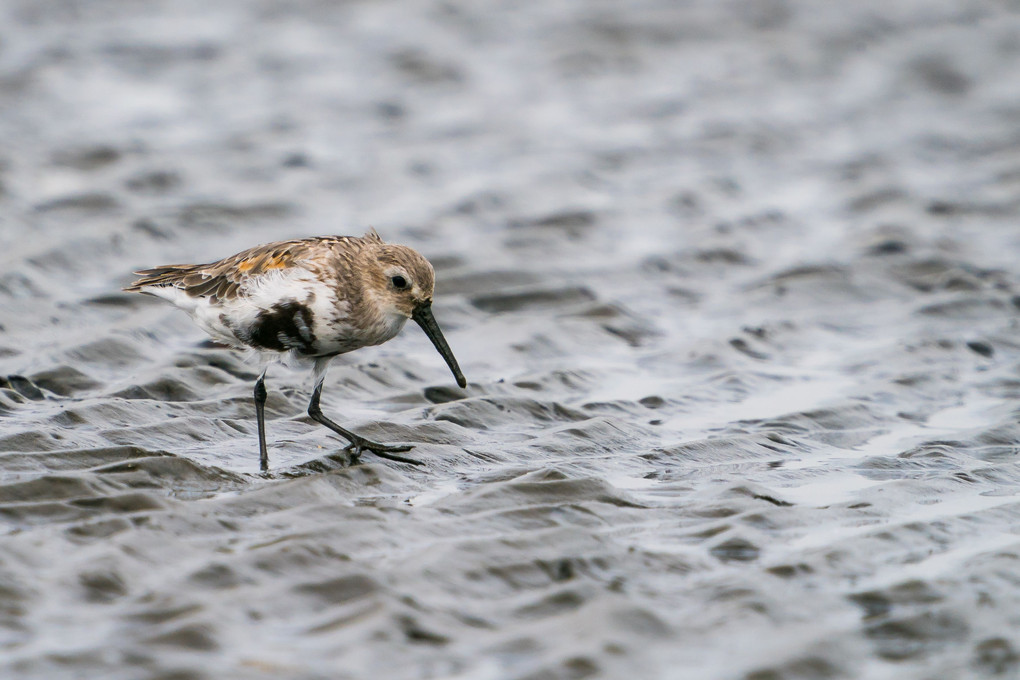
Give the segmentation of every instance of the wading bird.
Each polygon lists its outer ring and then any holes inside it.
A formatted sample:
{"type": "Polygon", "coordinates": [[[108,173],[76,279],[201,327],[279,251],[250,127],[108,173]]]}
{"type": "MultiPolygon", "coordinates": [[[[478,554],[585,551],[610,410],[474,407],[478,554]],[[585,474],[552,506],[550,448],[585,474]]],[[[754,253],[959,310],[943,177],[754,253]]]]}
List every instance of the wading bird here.
{"type": "MultiPolygon", "coordinates": [[[[408,445],[391,446],[372,442],[346,429],[323,415],[319,404],[325,372],[333,356],[391,340],[410,318],[418,323],[445,360],[461,388],[467,383],[432,313],[434,269],[415,249],[385,243],[373,230],[362,237],[340,236],[317,237],[263,244],[210,264],[162,266],[135,272],[140,278],[124,290],[153,295],[167,300],[188,313],[195,322],[215,340],[236,348],[257,350],[265,360],[288,354],[295,358],[312,361],[314,383],[307,415],[349,441],[347,449],[355,460],[365,449],[383,458],[418,465],[422,463],[397,455],[413,448],[408,445]]],[[[266,361],[254,389],[261,469],[268,471],[268,454],[265,435],[266,361]]]]}

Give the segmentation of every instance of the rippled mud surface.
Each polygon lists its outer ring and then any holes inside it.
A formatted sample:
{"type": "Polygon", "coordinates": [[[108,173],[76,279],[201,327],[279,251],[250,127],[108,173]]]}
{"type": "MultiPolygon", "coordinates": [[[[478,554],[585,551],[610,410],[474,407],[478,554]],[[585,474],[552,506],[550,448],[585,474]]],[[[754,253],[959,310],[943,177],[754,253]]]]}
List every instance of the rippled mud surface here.
{"type": "Polygon", "coordinates": [[[4,678],[482,679],[699,678],[751,680],[1009,678],[1020,675],[1020,405],[1020,16],[1016,2],[576,1],[150,2],[5,0],[0,6],[0,670],[4,678]],[[394,342],[337,359],[327,379],[323,408],[361,433],[386,442],[413,442],[423,469],[371,458],[349,467],[334,436],[305,417],[308,374],[282,366],[268,374],[272,477],[259,477],[252,392],[256,366],[208,344],[184,314],[157,300],[118,292],[139,266],[212,260],[257,243],[318,233],[361,233],[371,227],[428,255],[439,273],[435,312],[471,384],[460,391],[422,332],[411,326],[394,342]]]}

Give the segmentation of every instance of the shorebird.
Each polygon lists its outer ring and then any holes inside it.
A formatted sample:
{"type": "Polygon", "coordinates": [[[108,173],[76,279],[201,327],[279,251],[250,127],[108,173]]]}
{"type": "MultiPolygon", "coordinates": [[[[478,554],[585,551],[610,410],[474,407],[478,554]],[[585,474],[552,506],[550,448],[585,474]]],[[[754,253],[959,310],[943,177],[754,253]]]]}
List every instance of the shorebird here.
{"type": "Polygon", "coordinates": [[[141,278],[123,290],[162,297],[187,312],[198,325],[215,340],[235,348],[256,350],[264,364],[254,388],[261,471],[268,472],[268,453],[265,433],[266,371],[271,360],[288,355],[298,360],[311,361],[314,383],[307,413],[313,419],[349,441],[346,450],[355,461],[364,449],[391,460],[420,465],[419,461],[395,455],[412,449],[412,445],[382,445],[349,431],[324,415],[319,404],[326,368],[334,356],[391,340],[411,318],[421,327],[445,360],[461,388],[467,381],[431,312],[435,270],[423,256],[409,247],[385,243],[373,229],[364,236],[327,236],[276,242],[258,246],[209,264],[166,265],[135,272],[141,278]]]}

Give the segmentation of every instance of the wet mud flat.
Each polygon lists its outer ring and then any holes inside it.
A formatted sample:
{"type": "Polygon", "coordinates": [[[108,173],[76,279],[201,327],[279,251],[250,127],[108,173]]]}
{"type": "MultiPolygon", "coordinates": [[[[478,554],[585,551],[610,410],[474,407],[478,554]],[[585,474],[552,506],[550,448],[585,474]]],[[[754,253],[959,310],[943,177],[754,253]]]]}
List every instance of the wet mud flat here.
{"type": "Polygon", "coordinates": [[[1014,2],[531,3],[383,2],[64,3],[0,2],[0,675],[6,678],[440,678],[541,680],[620,677],[774,679],[1016,677],[1020,671],[1018,445],[1020,434],[1020,16],[1014,2]],[[459,390],[426,338],[412,326],[393,342],[336,360],[325,385],[323,409],[373,440],[413,443],[424,470],[371,458],[348,466],[337,439],[304,416],[310,386],[304,371],[277,367],[268,374],[271,477],[259,476],[252,392],[256,368],[235,353],[209,347],[183,314],[158,301],[118,292],[136,267],[211,260],[260,242],[320,233],[360,233],[369,228],[423,251],[437,267],[436,314],[471,384],[459,390]]]}

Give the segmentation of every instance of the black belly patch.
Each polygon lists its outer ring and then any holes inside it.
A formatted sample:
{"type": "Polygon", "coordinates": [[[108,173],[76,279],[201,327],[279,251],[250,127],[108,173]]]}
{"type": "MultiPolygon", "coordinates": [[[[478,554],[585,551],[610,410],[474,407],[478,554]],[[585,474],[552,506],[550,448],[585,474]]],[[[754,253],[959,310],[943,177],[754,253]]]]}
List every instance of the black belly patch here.
{"type": "Polygon", "coordinates": [[[255,319],[246,342],[255,348],[267,350],[282,351],[295,350],[303,354],[314,354],[315,335],[313,329],[313,314],[309,308],[295,301],[289,301],[275,305],[259,313],[255,319]]]}

